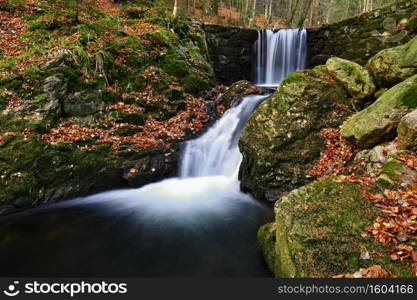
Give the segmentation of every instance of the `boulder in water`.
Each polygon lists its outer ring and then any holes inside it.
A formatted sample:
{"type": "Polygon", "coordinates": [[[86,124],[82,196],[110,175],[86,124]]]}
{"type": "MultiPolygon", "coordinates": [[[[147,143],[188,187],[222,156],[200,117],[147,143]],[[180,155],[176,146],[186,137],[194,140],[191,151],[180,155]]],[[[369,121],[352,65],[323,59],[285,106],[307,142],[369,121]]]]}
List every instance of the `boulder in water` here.
{"type": "Polygon", "coordinates": [[[275,94],[259,106],[249,120],[245,127],[240,140],[240,149],[243,155],[243,159],[240,171],[240,176],[243,190],[252,192],[257,199],[277,200],[282,193],[310,182],[312,178],[308,174],[315,160],[317,160],[325,146],[320,134],[321,129],[338,127],[349,114],[346,110],[336,109],[333,104],[340,103],[348,106],[350,101],[345,90],[341,84],[332,78],[325,67],[321,66],[311,70],[293,73],[284,80],[275,94]]]}
{"type": "Polygon", "coordinates": [[[251,83],[251,82],[244,80],[233,83],[229,88],[217,101],[216,105],[223,105],[226,110],[230,108],[245,96],[252,94],[261,94],[262,90],[251,83]]]}
{"type": "Polygon", "coordinates": [[[351,96],[355,99],[360,100],[369,97],[374,93],[376,88],[372,78],[367,70],[358,64],[338,57],[334,57],[327,60],[326,66],[329,71],[335,78],[341,82],[351,96]]]}
{"type": "Polygon", "coordinates": [[[417,74],[387,91],[373,104],[364,110],[356,114],[344,123],[341,130],[341,135],[357,145],[359,148],[370,148],[382,142],[387,141],[395,137],[397,127],[402,117],[417,107],[417,74]]]}

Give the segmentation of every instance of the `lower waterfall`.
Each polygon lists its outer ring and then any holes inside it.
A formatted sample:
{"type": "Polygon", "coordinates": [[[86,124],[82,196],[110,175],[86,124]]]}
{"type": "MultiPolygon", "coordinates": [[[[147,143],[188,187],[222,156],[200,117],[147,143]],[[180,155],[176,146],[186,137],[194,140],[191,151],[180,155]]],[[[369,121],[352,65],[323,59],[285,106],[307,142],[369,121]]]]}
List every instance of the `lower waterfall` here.
{"type": "Polygon", "coordinates": [[[251,95],[242,99],[240,103],[230,109],[202,136],[185,144],[182,157],[180,177],[168,179],[136,189],[110,191],[87,197],[45,206],[0,219],[0,243],[4,243],[0,250],[0,262],[3,276],[126,276],[149,277],[249,277],[270,276],[260,254],[256,239],[256,232],[261,225],[271,220],[272,212],[267,206],[256,201],[249,195],[241,192],[237,174],[242,157],[238,148],[238,141],[244,125],[255,107],[268,96],[251,95]],[[48,261],[48,268],[43,268],[44,261],[48,261]]]}

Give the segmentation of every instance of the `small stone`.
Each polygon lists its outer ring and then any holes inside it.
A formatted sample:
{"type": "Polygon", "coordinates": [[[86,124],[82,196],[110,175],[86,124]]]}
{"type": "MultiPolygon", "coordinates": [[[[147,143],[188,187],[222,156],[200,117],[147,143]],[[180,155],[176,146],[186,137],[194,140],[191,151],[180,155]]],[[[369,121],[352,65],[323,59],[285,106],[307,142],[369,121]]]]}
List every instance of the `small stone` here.
{"type": "Polygon", "coordinates": [[[395,254],[393,254],[390,256],[391,260],[395,261],[399,259],[397,255],[395,254]]]}
{"type": "Polygon", "coordinates": [[[363,260],[369,260],[371,258],[369,253],[367,250],[366,252],[362,252],[360,255],[360,258],[363,260]]]}
{"type": "Polygon", "coordinates": [[[407,241],[408,240],[408,236],[407,235],[403,233],[399,233],[397,236],[398,241],[403,242],[407,241]]]}
{"type": "Polygon", "coordinates": [[[354,273],[353,276],[355,278],[363,278],[363,273],[359,271],[358,271],[354,273]]]}

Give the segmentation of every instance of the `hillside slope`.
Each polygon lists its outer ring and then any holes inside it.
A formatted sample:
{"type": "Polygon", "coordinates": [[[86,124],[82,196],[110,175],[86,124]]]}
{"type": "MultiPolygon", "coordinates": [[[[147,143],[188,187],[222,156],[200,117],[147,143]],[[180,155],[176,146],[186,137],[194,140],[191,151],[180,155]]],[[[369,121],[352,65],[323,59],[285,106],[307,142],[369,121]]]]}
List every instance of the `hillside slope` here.
{"type": "Polygon", "coordinates": [[[203,100],[198,97],[199,92],[210,89],[214,84],[213,70],[209,63],[204,33],[198,23],[183,19],[173,19],[149,1],[120,1],[117,5],[110,0],[86,1],[78,10],[59,1],[1,0],[0,5],[1,25],[0,60],[0,214],[39,203],[55,201],[80,196],[107,189],[129,186],[136,187],[175,173],[176,168],[177,142],[200,131],[210,118],[203,100]]]}

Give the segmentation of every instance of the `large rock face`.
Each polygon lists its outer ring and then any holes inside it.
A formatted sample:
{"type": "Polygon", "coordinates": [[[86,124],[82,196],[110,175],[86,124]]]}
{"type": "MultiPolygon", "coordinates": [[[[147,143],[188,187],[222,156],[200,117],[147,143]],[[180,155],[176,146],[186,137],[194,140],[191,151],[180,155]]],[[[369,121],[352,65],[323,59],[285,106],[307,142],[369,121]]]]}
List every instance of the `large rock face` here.
{"type": "Polygon", "coordinates": [[[401,264],[392,262],[384,246],[376,242],[371,238],[363,235],[363,227],[371,225],[378,213],[378,209],[374,207],[372,203],[361,196],[361,190],[357,184],[342,182],[336,178],[328,178],[321,181],[313,183],[293,191],[287,196],[280,199],[275,205],[276,219],[274,223],[266,225],[260,229],[258,235],[263,252],[269,267],[277,277],[329,277],[345,273],[353,273],[361,268],[365,268],[375,264],[383,266],[398,275],[406,277],[412,275],[407,268],[401,268],[401,264]],[[370,260],[361,260],[361,252],[370,253],[370,260]]]}
{"type": "Polygon", "coordinates": [[[392,88],[385,93],[373,104],[364,110],[356,114],[344,123],[341,130],[341,135],[354,143],[361,148],[370,148],[382,142],[387,141],[395,137],[397,127],[402,117],[417,107],[417,74],[392,88]]]}
{"type": "Polygon", "coordinates": [[[414,111],[406,115],[402,118],[398,128],[398,140],[400,145],[403,150],[410,150],[417,153],[417,110],[414,111]]]}
{"type": "Polygon", "coordinates": [[[228,85],[239,80],[250,80],[252,76],[251,58],[253,57],[253,46],[258,37],[258,34],[256,30],[246,29],[216,25],[205,25],[204,27],[206,34],[209,53],[218,82],[223,83],[228,85]]]}
{"type": "Polygon", "coordinates": [[[317,29],[308,29],[308,42],[309,64],[310,67],[315,65],[317,61],[322,65],[325,61],[322,60],[330,56],[335,56],[354,61],[364,66],[369,59],[383,49],[397,46],[405,43],[417,34],[416,20],[413,15],[417,8],[417,2],[411,1],[398,1],[398,3],[394,4],[372,11],[360,15],[337,23],[325,25],[317,29]]]}
{"type": "Polygon", "coordinates": [[[320,136],[320,130],[324,128],[338,127],[348,115],[347,111],[333,108],[333,104],[337,102],[345,104],[349,102],[346,91],[327,71],[325,67],[319,67],[312,70],[294,73],[287,77],[273,97],[261,104],[251,117],[244,129],[240,142],[240,148],[243,155],[243,160],[240,171],[243,190],[252,192],[258,199],[277,200],[282,192],[288,191],[310,181],[308,173],[313,163],[319,156],[324,144],[320,136]]]}
{"type": "Polygon", "coordinates": [[[358,64],[341,58],[334,57],[327,61],[326,66],[329,71],[335,78],[341,82],[351,96],[355,99],[361,100],[370,96],[375,92],[375,85],[372,78],[367,70],[358,64]]]}
{"type": "Polygon", "coordinates": [[[387,49],[380,52],[369,60],[368,65],[369,70],[375,79],[376,82],[379,87],[391,87],[401,82],[417,73],[416,57],[417,55],[417,38],[415,38],[407,44],[392,48],[387,49]]]}

